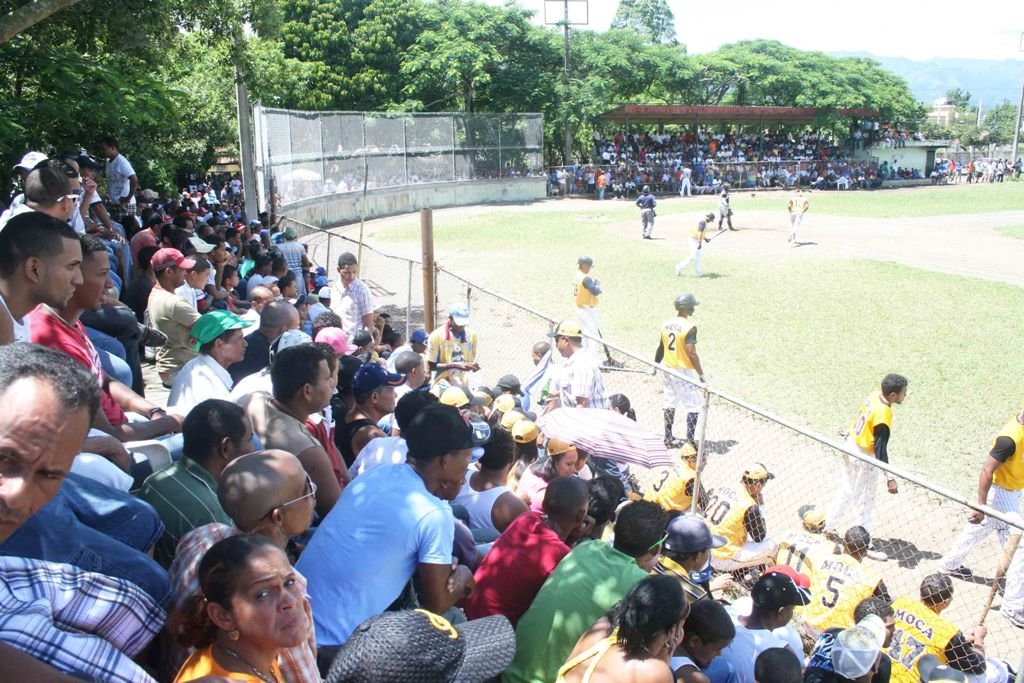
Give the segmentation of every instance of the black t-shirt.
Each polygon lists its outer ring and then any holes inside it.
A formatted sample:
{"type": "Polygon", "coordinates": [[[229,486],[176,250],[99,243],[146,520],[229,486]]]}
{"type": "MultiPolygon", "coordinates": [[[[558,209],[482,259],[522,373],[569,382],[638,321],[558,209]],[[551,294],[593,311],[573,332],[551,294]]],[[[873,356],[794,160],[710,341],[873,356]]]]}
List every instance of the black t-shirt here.
{"type": "Polygon", "coordinates": [[[240,380],[265,368],[270,364],[269,353],[271,341],[259,329],[245,338],[247,345],[243,359],[229,367],[228,371],[236,385],[240,380]]]}

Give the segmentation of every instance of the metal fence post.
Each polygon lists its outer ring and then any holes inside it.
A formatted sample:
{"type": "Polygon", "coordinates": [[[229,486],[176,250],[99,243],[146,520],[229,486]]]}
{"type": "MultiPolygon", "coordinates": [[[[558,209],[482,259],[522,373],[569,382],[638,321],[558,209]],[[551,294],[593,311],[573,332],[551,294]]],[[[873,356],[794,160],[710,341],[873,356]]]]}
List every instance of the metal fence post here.
{"type": "Polygon", "coordinates": [[[410,260],[408,264],[407,296],[406,313],[406,339],[408,340],[411,333],[412,295],[413,297],[413,278],[414,262],[410,260]]]}
{"type": "Polygon", "coordinates": [[[700,428],[697,447],[697,466],[694,481],[693,496],[690,513],[695,514],[699,514],[698,505],[700,497],[701,485],[701,477],[705,464],[705,444],[706,430],[710,404],[710,400],[711,392],[704,390],[704,397],[700,420],[700,428]]]}

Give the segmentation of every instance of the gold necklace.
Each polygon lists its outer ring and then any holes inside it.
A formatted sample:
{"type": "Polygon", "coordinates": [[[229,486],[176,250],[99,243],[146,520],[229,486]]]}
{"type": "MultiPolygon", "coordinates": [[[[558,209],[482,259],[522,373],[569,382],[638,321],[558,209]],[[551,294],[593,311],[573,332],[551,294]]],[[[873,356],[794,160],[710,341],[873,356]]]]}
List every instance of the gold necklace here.
{"type": "Polygon", "coordinates": [[[218,643],[218,645],[225,653],[241,662],[250,669],[253,674],[265,683],[280,683],[273,671],[271,669],[271,674],[269,678],[261,671],[246,659],[236,652],[223,645],[218,643]]]}

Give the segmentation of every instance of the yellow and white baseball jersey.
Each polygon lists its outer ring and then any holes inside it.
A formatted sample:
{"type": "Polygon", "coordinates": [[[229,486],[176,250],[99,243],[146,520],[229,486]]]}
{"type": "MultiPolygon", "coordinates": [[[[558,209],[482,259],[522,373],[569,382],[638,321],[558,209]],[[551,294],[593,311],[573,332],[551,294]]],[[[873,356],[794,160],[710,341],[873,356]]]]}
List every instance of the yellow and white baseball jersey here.
{"type": "Polygon", "coordinates": [[[588,273],[584,273],[581,271],[577,271],[574,278],[573,285],[573,292],[574,302],[577,307],[593,307],[598,305],[598,296],[594,294],[583,285],[584,278],[593,277],[588,273]]]}
{"type": "Polygon", "coordinates": [[[705,220],[700,220],[696,225],[691,232],[691,238],[699,240],[703,239],[707,224],[705,220]]]}
{"type": "Polygon", "coordinates": [[[945,649],[949,642],[960,630],[956,625],[945,619],[918,600],[904,595],[893,602],[895,626],[893,639],[887,651],[892,661],[890,683],[919,683],[920,677],[917,667],[918,660],[925,654],[933,654],[944,664],[948,663],[945,654],[945,649]]]}
{"type": "Polygon", "coordinates": [[[788,203],[788,209],[790,213],[796,213],[798,212],[802,214],[806,212],[809,208],[809,204],[807,199],[801,196],[802,197],[795,197],[790,199],[788,203]]]}
{"type": "Polygon", "coordinates": [[[862,404],[850,430],[849,436],[864,452],[874,453],[875,441],[874,430],[877,425],[884,424],[891,427],[892,419],[892,409],[890,404],[884,401],[880,391],[868,396],[862,404]]]}
{"type": "Polygon", "coordinates": [[[685,349],[685,340],[697,326],[688,318],[677,316],[663,322],[660,332],[662,349],[664,354],[661,362],[665,366],[671,368],[693,370],[694,366],[685,349]]]}
{"type": "MultiPolygon", "coordinates": [[[[453,334],[446,323],[429,334],[427,344],[426,357],[429,362],[444,364],[463,361],[468,362],[474,362],[477,356],[478,342],[477,334],[468,328],[464,329],[462,336],[453,334]]],[[[432,382],[436,384],[442,380],[464,383],[468,372],[455,370],[435,371],[432,382]]]]}
{"type": "Polygon", "coordinates": [[[734,558],[744,545],[747,537],[747,531],[744,522],[744,517],[748,509],[756,505],[756,501],[742,488],[738,489],[727,486],[720,486],[709,493],[708,504],[704,515],[713,528],[713,533],[724,537],[727,541],[726,545],[712,550],[713,557],[724,560],[734,558]]]}
{"type": "Polygon", "coordinates": [[[872,595],[881,580],[877,574],[849,555],[844,554],[822,559],[811,578],[812,601],[803,609],[803,618],[806,623],[818,629],[823,630],[834,627],[845,628],[854,626],[854,610],[862,600],[872,595]]]}
{"type": "Polygon", "coordinates": [[[689,511],[692,505],[693,493],[693,486],[696,473],[688,464],[684,463],[663,470],[660,474],[655,474],[649,489],[644,493],[644,500],[657,503],[665,510],[689,511]]]}
{"type": "Polygon", "coordinates": [[[1014,442],[1015,448],[1011,457],[1007,460],[995,471],[993,479],[995,484],[1005,489],[1015,491],[1024,489],[1024,426],[1014,416],[1000,432],[996,438],[1005,437],[1014,442]]]}
{"type": "Polygon", "coordinates": [[[835,544],[820,534],[815,534],[802,530],[792,530],[775,537],[779,544],[777,562],[788,566],[800,573],[806,574],[813,583],[817,570],[825,560],[835,557],[835,544]]]}

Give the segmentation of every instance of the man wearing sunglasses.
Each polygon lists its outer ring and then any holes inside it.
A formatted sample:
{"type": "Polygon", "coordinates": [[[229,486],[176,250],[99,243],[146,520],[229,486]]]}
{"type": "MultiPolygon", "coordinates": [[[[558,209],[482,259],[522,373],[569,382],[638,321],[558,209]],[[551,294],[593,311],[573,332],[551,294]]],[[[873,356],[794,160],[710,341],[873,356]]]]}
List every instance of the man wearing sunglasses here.
{"type": "MultiPolygon", "coordinates": [[[[199,564],[208,549],[221,540],[236,535],[249,534],[265,536],[281,548],[286,550],[291,538],[305,533],[311,522],[317,489],[297,457],[285,451],[270,449],[243,455],[227,464],[220,476],[217,487],[217,497],[225,513],[231,518],[233,525],[214,523],[199,527],[185,535],[178,544],[176,556],[170,568],[170,575],[176,607],[181,607],[191,596],[200,592],[198,573],[199,564]]],[[[280,666],[284,681],[308,681],[321,680],[316,665],[315,650],[307,643],[281,651],[280,666]]],[[[170,655],[174,672],[185,659],[185,652],[178,650],[170,655]]],[[[306,591],[306,579],[300,574],[295,575],[302,591],[306,591]]],[[[310,608],[307,600],[307,615],[310,608]]]]}

